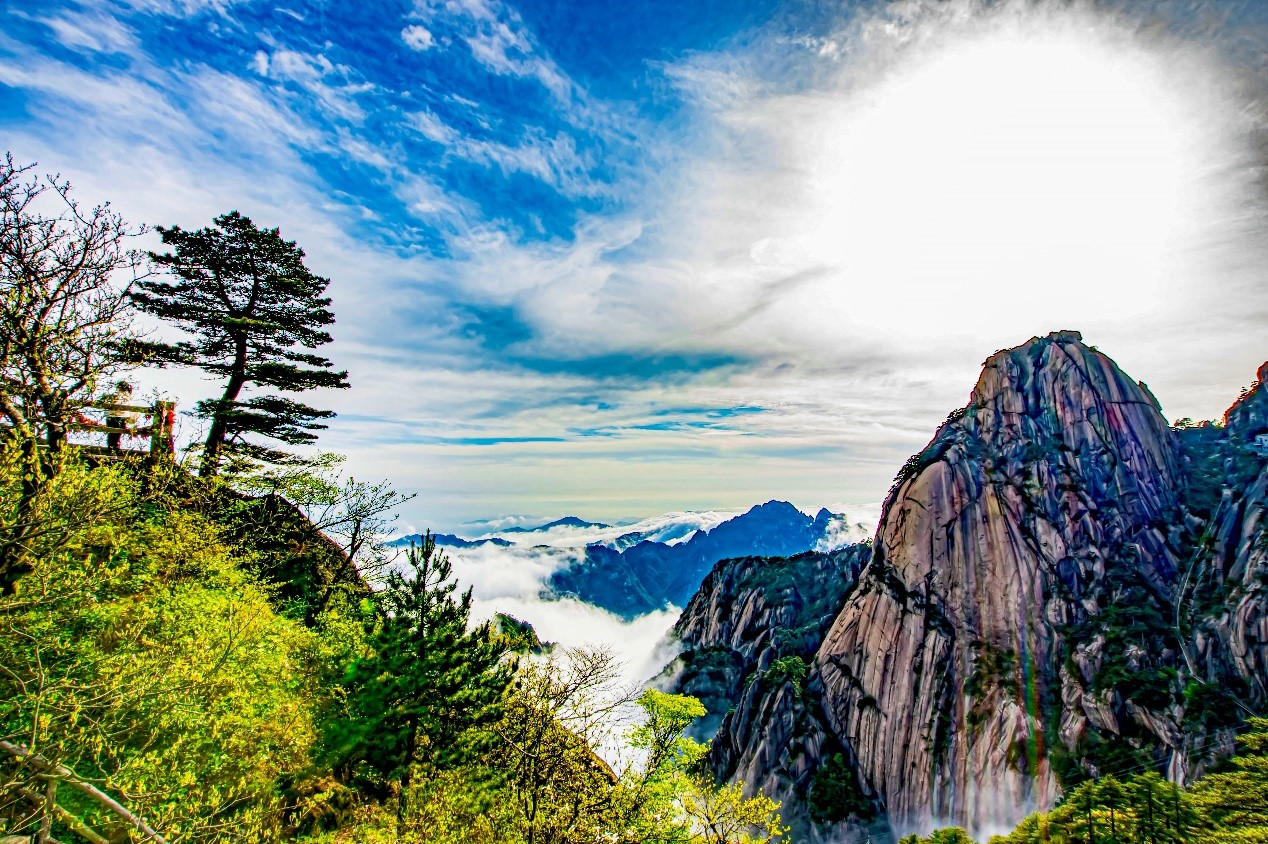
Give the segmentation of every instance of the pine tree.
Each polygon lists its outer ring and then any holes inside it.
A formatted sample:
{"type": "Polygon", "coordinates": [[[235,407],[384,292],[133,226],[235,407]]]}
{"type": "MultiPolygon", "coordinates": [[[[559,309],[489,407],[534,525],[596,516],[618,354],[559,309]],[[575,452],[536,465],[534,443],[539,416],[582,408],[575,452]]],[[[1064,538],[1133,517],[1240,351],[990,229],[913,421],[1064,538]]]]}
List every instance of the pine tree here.
{"type": "Polygon", "coordinates": [[[1255,717],[1247,720],[1248,732],[1238,737],[1239,753],[1217,772],[1209,774],[1197,782],[1188,794],[1203,819],[1204,833],[1195,839],[1203,844],[1222,842],[1268,842],[1268,719],[1255,717]]]}
{"type": "Polygon", "coordinates": [[[317,409],[287,397],[262,392],[242,400],[243,390],[252,387],[295,393],[318,388],[347,388],[346,372],[335,372],[331,361],[310,351],[333,340],[326,328],[335,321],[324,293],[330,280],[314,274],[303,264],[304,252],[294,242],[283,240],[278,229],[260,229],[236,211],[215,218],[212,227],[187,232],[178,226],[157,228],[170,253],[149,253],[155,264],[170,269],[170,275],[139,281],[132,300],[138,308],[177,325],[194,338],[173,343],[137,343],[140,354],[149,362],[197,367],[226,380],[221,397],[200,402],[195,413],[210,423],[201,458],[201,475],[216,476],[226,455],[270,462],[285,461],[286,454],[245,438],[252,434],[295,445],[314,441],[313,431],[326,427],[315,420],[331,418],[334,412],[317,409]]]}
{"type": "Polygon", "coordinates": [[[506,637],[494,636],[488,624],[468,630],[472,594],[470,588],[456,600],[451,563],[428,533],[420,546],[411,546],[407,555],[408,573],[391,572],[384,590],[375,597],[375,612],[368,635],[369,655],[352,664],[347,675],[348,717],[332,726],[329,742],[344,771],[369,787],[386,785],[398,795],[398,815],[404,817],[405,801],[416,763],[425,760],[435,768],[453,767],[469,758],[477,748],[464,742],[474,728],[492,723],[513,676],[514,666],[503,659],[508,647],[506,637]]]}

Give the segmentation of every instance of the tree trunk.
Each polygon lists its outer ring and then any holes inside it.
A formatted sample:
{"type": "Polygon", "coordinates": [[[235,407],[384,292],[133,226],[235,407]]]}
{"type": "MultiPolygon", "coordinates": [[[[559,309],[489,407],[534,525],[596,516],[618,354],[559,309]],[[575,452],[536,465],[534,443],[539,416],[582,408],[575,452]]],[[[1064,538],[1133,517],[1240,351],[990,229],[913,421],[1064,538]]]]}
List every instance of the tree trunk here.
{"type": "Polygon", "coordinates": [[[21,442],[22,481],[15,521],[10,532],[0,540],[0,594],[11,594],[18,578],[32,569],[26,561],[28,538],[33,528],[38,499],[45,482],[44,469],[41,463],[38,440],[28,437],[21,442]]]}
{"type": "Polygon", "coordinates": [[[37,837],[38,844],[49,844],[51,837],[51,825],[56,807],[57,780],[50,778],[47,782],[45,790],[43,812],[37,837]]]}
{"type": "Polygon", "coordinates": [[[228,432],[227,410],[225,405],[236,401],[246,382],[247,337],[243,335],[236,339],[235,358],[229,382],[220,400],[220,405],[213,416],[212,423],[205,443],[199,471],[200,477],[213,477],[218,473],[222,447],[228,432]]]}
{"type": "Polygon", "coordinates": [[[49,455],[49,465],[53,466],[55,456],[61,453],[66,441],[67,409],[67,397],[58,390],[50,392],[41,392],[38,399],[42,414],[45,428],[45,438],[49,455]]]}

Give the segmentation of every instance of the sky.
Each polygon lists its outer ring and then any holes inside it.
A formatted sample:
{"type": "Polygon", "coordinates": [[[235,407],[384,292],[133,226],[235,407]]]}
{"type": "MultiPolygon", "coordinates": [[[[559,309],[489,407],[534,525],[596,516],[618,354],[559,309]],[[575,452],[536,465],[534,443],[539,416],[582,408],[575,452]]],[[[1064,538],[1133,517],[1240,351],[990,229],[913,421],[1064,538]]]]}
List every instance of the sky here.
{"type": "MultiPolygon", "coordinates": [[[[310,398],[338,412],[320,446],[346,455],[349,473],[418,494],[401,511],[405,527],[472,534],[488,519],[548,520],[568,513],[610,522],[684,510],[734,510],[781,498],[808,510],[880,501],[898,468],[968,396],[986,356],[1052,330],[1074,329],[1153,389],[1168,417],[1218,418],[1268,355],[1268,215],[1264,204],[1268,7],[1254,0],[1075,2],[668,0],[417,0],[355,4],[289,0],[0,0],[0,139],[17,160],[69,178],[84,202],[108,201],[132,222],[199,228],[232,208],[300,243],[313,270],[331,279],[336,340],[322,351],[348,372],[352,388],[310,398]]],[[[138,372],[140,389],[164,391],[186,409],[216,388],[193,372],[138,372]]]]}

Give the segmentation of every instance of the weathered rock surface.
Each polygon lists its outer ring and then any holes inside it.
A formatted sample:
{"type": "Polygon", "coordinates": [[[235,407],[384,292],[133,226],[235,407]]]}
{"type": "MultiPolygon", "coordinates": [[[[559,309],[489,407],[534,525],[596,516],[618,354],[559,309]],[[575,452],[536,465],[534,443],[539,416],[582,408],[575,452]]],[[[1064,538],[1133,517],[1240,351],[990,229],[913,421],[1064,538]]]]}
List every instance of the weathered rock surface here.
{"type": "Polygon", "coordinates": [[[683,648],[665,685],[700,698],[711,714],[697,728],[701,737],[711,736],[725,715],[741,701],[747,681],[768,669],[775,659],[792,656],[808,661],[814,654],[871,551],[867,545],[854,545],[828,553],[808,552],[788,557],[743,557],[723,560],[714,566],[680,616],[673,633],[683,648]]]}
{"type": "Polygon", "coordinates": [[[712,760],[719,775],[786,802],[785,820],[804,833],[812,828],[805,799],[818,763],[828,752],[841,749],[820,727],[804,696],[804,680],[789,676],[773,663],[805,667],[813,656],[871,552],[870,545],[853,545],[828,553],[809,552],[785,558],[752,557],[724,560],[713,568],[674,626],[684,651],[663,684],[672,690],[700,698],[710,713],[697,727],[697,738],[713,738],[712,760]]]}
{"type": "Polygon", "coordinates": [[[1167,424],[1148,389],[1125,376],[1109,358],[1083,345],[1076,332],[1060,332],[991,356],[965,410],[945,422],[928,447],[905,467],[887,501],[872,562],[830,631],[815,662],[826,715],[833,732],[852,748],[864,779],[878,793],[897,829],[924,828],[944,819],[978,829],[1017,822],[1030,807],[1049,805],[1059,792],[1048,751],[1059,725],[1068,742],[1078,743],[1090,717],[1108,729],[1117,721],[1077,674],[1062,675],[1061,629],[1078,623],[1116,600],[1105,591],[1107,566],[1127,566],[1138,573],[1145,589],[1166,600],[1177,571],[1176,553],[1168,544],[1167,526],[1178,512],[1179,471],[1167,424]],[[1055,723],[1045,724],[1044,707],[1055,702],[1063,711],[1055,723]]]}
{"type": "MultiPolygon", "coordinates": [[[[1218,450],[1208,450],[1208,460],[1218,460],[1219,500],[1204,502],[1211,511],[1200,545],[1185,562],[1180,584],[1187,622],[1194,622],[1195,632],[1184,654],[1193,672],[1208,685],[1224,687],[1251,709],[1262,710],[1268,701],[1268,464],[1268,457],[1256,448],[1256,437],[1268,432],[1268,362],[1258,370],[1258,380],[1226,413],[1222,432],[1218,450]]],[[[1194,742],[1198,751],[1206,750],[1198,739],[1215,740],[1197,735],[1194,742]]],[[[1221,713],[1225,719],[1242,713],[1221,713]]],[[[1228,743],[1215,741],[1217,751],[1228,743]]],[[[1209,704],[1205,698],[1190,704],[1209,704]]]]}
{"type": "MultiPolygon", "coordinates": [[[[955,823],[979,834],[1014,825],[1025,813],[1053,805],[1063,787],[1085,777],[1155,768],[1182,782],[1232,750],[1232,729],[1248,712],[1268,707],[1268,457],[1255,438],[1268,432],[1268,363],[1227,414],[1223,424],[1166,423],[1151,392],[1072,332],[1057,332],[990,357],[965,409],[955,412],[901,472],[888,496],[870,559],[815,653],[804,685],[756,683],[744,686],[716,734],[713,759],[720,773],[785,798],[789,817],[807,819],[806,799],[837,752],[852,766],[858,793],[834,787],[856,821],[860,799],[871,798],[898,833],[955,823]]],[[[750,673],[764,651],[761,614],[735,597],[735,584],[719,578],[687,626],[699,640],[737,642],[734,676],[750,673]]],[[[848,840],[849,824],[811,831],[821,840],[848,840]]]]}

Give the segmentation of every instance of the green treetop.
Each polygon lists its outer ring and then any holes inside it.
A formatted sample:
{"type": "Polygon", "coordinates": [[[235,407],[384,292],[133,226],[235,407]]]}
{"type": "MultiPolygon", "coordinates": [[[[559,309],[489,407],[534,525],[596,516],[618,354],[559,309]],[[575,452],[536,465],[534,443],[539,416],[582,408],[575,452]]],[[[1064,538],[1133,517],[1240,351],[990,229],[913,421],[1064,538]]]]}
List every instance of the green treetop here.
{"type": "Polygon", "coordinates": [[[398,794],[398,817],[405,813],[405,800],[415,766],[425,759],[432,768],[441,769],[463,762],[473,750],[463,742],[473,728],[490,724],[511,682],[514,666],[502,659],[509,646],[503,637],[493,635],[487,624],[469,631],[471,590],[456,598],[450,562],[428,534],[421,546],[410,547],[407,557],[409,573],[391,572],[384,590],[375,596],[375,612],[367,638],[368,654],[350,666],[347,679],[348,718],[331,726],[331,744],[344,770],[369,788],[398,794]]]}

